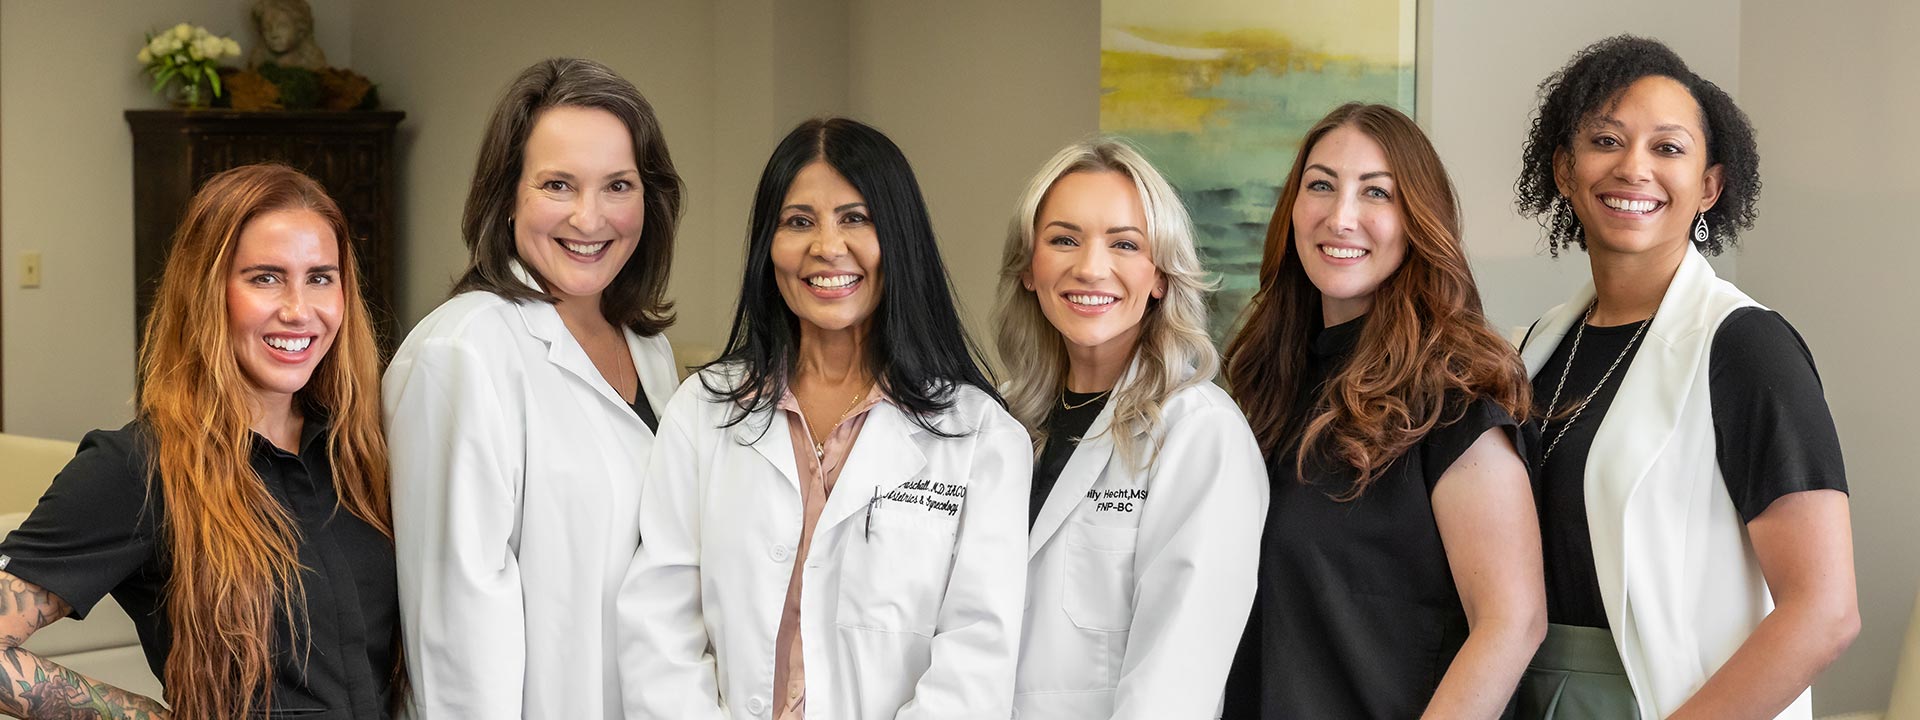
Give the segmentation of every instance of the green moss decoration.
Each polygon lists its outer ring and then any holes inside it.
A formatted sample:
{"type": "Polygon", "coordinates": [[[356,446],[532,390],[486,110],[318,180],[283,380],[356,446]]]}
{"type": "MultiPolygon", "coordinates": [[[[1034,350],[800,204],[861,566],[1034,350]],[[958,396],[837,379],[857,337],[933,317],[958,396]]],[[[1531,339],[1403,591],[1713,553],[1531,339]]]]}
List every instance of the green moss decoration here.
{"type": "Polygon", "coordinates": [[[280,105],[289,110],[303,110],[317,108],[323,99],[323,92],[318,74],[311,70],[294,67],[285,67],[269,63],[260,66],[256,71],[278,88],[280,105]]]}

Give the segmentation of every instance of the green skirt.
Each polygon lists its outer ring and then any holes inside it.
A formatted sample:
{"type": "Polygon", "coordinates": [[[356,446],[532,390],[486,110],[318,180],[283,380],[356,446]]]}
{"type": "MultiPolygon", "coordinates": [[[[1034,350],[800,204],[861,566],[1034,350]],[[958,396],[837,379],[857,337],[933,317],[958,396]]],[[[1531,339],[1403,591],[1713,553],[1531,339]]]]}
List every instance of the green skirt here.
{"type": "Polygon", "coordinates": [[[1522,678],[1515,700],[1516,720],[1639,720],[1636,700],[1610,633],[1607,629],[1551,624],[1543,642],[1522,678]]]}

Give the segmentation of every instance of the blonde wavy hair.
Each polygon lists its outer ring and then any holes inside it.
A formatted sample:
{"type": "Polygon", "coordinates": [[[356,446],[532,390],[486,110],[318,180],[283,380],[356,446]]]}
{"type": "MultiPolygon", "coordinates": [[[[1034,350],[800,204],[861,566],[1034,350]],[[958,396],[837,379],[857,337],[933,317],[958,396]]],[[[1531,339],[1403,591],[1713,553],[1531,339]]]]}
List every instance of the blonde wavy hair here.
{"type": "Polygon", "coordinates": [[[1149,467],[1158,456],[1158,440],[1144,454],[1133,438],[1160,430],[1163,401],[1182,389],[1212,381],[1219,368],[1219,356],[1207,332],[1207,295],[1216,285],[1199,261],[1186,208],[1170,184],[1134,147],[1119,138],[1097,137],[1065,147],[1044,164],[1024,190],[1008,230],[1000,276],[997,347],[1007,381],[1003,393],[1011,414],[1029,430],[1036,450],[1046,444],[1046,421],[1063,392],[1068,369],[1066,343],[1042,313],[1036,294],[1020,282],[1033,260],[1039,211],[1052,187],[1062,177],[1081,172],[1115,172],[1131,179],[1145,212],[1148,253],[1166,283],[1164,298],[1148,301],[1131,364],[1110,399],[1114,413],[1109,428],[1120,456],[1137,468],[1149,467]]]}

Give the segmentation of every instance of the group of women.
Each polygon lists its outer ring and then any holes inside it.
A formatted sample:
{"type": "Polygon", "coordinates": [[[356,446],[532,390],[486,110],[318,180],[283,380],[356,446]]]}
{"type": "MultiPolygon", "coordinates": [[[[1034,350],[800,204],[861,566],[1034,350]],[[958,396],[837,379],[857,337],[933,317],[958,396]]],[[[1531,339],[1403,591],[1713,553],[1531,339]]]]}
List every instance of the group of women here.
{"type": "Polygon", "coordinates": [[[177,237],[141,351],[139,417],[121,430],[92,432],[23,526],[0,546],[0,709],[20,717],[637,718],[680,720],[843,718],[1808,718],[1810,681],[1857,633],[1844,470],[1811,355],[1787,322],[1715,276],[1707,261],[1752,224],[1759,183],[1753,131],[1728,96],[1655,41],[1621,36],[1590,46],[1544,82],[1517,189],[1522,212],[1540,218],[1551,250],[1585,249],[1595,280],[1535,323],[1517,350],[1489,328],[1464,252],[1456,193],[1434,149],[1411,119],[1387,106],[1345,104],[1311,129],[1287,173],[1266,239],[1259,290],[1222,358],[1206,335],[1209,282],[1179,196],[1139,152],[1112,138],[1076,142],[1045,163],[1020,196],[1004,244],[996,341],[1005,380],[996,386],[960,322],[921,191],[901,149],[874,128],[842,118],[803,122],[773,150],[753,199],[744,274],[724,354],[675,387],[665,288],[684,192],[652,109],[628,81],[588,60],[538,62],[515,80],[489,121],[461,227],[472,258],[452,297],[414,328],[375,387],[379,371],[350,241],[338,209],[310,179],[280,166],[247,166],[215,176],[195,198],[177,237]],[[70,671],[19,646],[39,626],[86,612],[109,592],[133,615],[168,708],[70,671]]]}

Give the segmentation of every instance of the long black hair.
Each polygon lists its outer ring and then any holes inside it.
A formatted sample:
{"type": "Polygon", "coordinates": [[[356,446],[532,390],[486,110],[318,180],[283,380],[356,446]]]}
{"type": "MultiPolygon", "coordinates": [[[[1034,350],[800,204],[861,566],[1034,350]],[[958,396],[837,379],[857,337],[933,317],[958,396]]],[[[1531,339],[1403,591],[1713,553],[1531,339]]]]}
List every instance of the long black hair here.
{"type": "Polygon", "coordinates": [[[942,437],[955,435],[933,425],[933,417],[951,406],[958,386],[972,385],[1004,405],[982,367],[980,349],[967,334],[956,310],[946,269],[938,250],[926,204],[908,161],[898,147],[880,131],[853,120],[836,117],[803,121],[774,149],[756,189],[750,224],[744,276],[729,337],[723,355],[701,369],[733,365],[735,372],[700,374],[707,391],[732,402],[739,410],[723,426],[735,426],[751,414],[773,407],[784,393],[799,352],[799,322],[777,289],[771,248],[785,198],[797,174],[809,164],[822,160],[845,178],[865,200],[878,237],[884,285],[865,340],[866,369],[884,393],[918,425],[942,437]]]}

